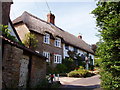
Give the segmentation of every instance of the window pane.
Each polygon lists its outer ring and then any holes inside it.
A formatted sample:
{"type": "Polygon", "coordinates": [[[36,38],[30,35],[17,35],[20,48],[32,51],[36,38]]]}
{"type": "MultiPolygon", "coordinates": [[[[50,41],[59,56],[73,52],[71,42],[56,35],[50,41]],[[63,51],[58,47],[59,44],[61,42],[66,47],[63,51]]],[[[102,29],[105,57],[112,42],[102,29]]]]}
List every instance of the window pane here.
{"type": "Polygon", "coordinates": [[[49,44],[50,42],[50,36],[51,35],[47,34],[44,36],[44,43],[45,43],[49,44]]]}
{"type": "Polygon", "coordinates": [[[59,38],[58,37],[55,41],[55,46],[60,47],[61,45],[61,39],[59,38]]]}

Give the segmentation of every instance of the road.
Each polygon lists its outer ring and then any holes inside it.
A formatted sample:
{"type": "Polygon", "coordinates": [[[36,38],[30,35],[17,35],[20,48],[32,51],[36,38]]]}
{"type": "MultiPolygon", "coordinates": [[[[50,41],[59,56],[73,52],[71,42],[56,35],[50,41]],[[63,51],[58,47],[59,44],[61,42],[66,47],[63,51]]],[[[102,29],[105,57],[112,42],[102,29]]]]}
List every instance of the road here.
{"type": "Polygon", "coordinates": [[[62,85],[60,88],[69,88],[71,90],[77,90],[75,89],[84,90],[101,90],[100,87],[100,81],[99,77],[101,76],[98,75],[96,75],[91,77],[85,78],[78,78],[64,77],[60,77],[60,79],[59,79],[62,85]]]}

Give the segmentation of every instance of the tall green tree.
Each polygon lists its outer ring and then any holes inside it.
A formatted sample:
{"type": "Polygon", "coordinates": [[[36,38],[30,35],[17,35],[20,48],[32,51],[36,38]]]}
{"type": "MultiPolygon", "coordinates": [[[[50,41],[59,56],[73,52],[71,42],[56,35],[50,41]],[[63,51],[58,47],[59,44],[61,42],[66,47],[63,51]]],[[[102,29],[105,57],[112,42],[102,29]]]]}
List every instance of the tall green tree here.
{"type": "Polygon", "coordinates": [[[101,81],[101,85],[104,89],[105,88],[112,90],[116,90],[120,89],[120,1],[118,2],[112,2],[108,1],[106,2],[98,2],[97,4],[97,8],[95,8],[92,12],[95,16],[98,29],[98,30],[100,33],[101,42],[98,43],[98,45],[97,54],[102,61],[101,65],[101,72],[100,72],[102,83],[101,81]]]}

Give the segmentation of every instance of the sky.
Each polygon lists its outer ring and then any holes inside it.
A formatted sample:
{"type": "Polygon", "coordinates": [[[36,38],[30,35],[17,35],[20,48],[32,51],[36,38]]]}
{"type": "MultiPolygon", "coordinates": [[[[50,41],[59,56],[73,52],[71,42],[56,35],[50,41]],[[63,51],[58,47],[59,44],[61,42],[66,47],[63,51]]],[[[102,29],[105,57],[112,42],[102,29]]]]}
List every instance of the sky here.
{"type": "Polygon", "coordinates": [[[85,1],[87,2],[81,1],[75,1],[67,2],[69,1],[63,2],[56,2],[53,0],[53,2],[47,1],[49,6],[49,8],[47,6],[46,1],[47,0],[40,2],[42,1],[31,1],[27,2],[15,0],[12,1],[14,2],[11,7],[11,11],[10,16],[12,21],[13,20],[19,16],[22,15],[23,12],[26,11],[46,21],[47,19],[47,14],[49,13],[49,9],[51,10],[51,11],[55,16],[55,25],[68,32],[76,36],[78,36],[80,32],[81,36],[82,34],[82,38],[86,43],[90,44],[94,44],[99,41],[99,39],[96,35],[98,34],[98,30],[96,28],[96,21],[94,17],[94,15],[90,14],[92,10],[94,10],[96,7],[96,2],[94,1],[85,1]]]}

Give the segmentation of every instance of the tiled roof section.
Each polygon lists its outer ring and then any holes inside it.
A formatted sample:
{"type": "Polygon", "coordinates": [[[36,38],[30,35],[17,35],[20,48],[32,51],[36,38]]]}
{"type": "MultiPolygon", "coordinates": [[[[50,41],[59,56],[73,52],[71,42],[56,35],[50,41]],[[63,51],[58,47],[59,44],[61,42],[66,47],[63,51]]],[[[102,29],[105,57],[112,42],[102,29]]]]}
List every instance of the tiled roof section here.
{"type": "Polygon", "coordinates": [[[54,38],[55,37],[58,36],[62,38],[65,42],[66,43],[70,44],[83,50],[91,53],[94,54],[93,50],[90,48],[88,44],[81,39],[80,39],[73,35],[69,33],[54,25],[43,20],[42,20],[39,18],[35,16],[34,16],[31,14],[25,11],[20,17],[16,18],[13,22],[13,24],[19,23],[19,22],[23,21],[29,29],[38,33],[43,34],[46,32],[48,32],[52,34],[54,38]]]}

